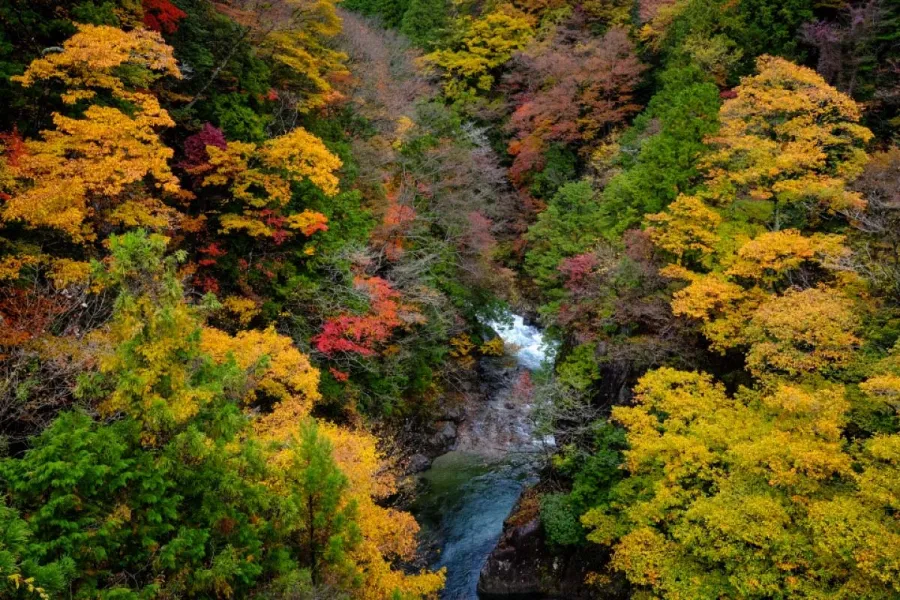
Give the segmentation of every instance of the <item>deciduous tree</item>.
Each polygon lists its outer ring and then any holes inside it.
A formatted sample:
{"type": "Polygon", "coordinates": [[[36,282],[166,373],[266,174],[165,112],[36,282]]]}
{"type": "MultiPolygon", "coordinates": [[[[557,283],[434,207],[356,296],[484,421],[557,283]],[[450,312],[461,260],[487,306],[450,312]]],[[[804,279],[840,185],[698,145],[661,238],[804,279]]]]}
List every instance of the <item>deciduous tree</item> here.
{"type": "Polygon", "coordinates": [[[508,126],[514,137],[507,149],[516,158],[509,172],[515,181],[520,181],[527,172],[542,168],[545,151],[551,143],[564,143],[580,150],[595,144],[612,128],[639,110],[639,105],[634,102],[633,93],[640,81],[643,67],[635,54],[633,45],[624,28],[612,28],[601,38],[577,39],[569,43],[553,40],[535,44],[516,56],[514,69],[508,79],[511,86],[519,83],[514,100],[516,107],[508,126]]]}
{"type": "MultiPolygon", "coordinates": [[[[815,390],[784,384],[760,393],[745,391],[733,398],[708,375],[663,369],[645,375],[636,389],[636,406],[615,408],[612,416],[626,427],[629,446],[625,464],[634,481],[619,484],[608,505],[589,512],[583,519],[594,542],[614,545],[613,567],[622,570],[633,584],[664,598],[742,596],[843,597],[846,593],[884,599],[900,590],[894,548],[877,540],[895,540],[899,533],[884,496],[873,497],[868,490],[878,468],[855,471],[853,450],[841,439],[849,405],[840,386],[815,390]]],[[[879,452],[893,443],[881,437],[870,451],[879,452]]]]}
{"type": "Polygon", "coordinates": [[[478,18],[463,17],[453,26],[458,36],[446,47],[424,56],[425,64],[439,68],[443,74],[445,94],[449,99],[463,101],[491,90],[495,82],[498,68],[508,61],[516,50],[523,49],[533,35],[533,20],[511,5],[504,4],[478,18]]]}
{"type": "Polygon", "coordinates": [[[807,204],[810,211],[820,209],[833,212],[861,206],[864,202],[860,195],[847,189],[846,183],[859,175],[867,159],[864,147],[873,134],[860,124],[860,109],[853,100],[831,87],[815,72],[780,58],[764,56],[757,60],[758,74],[745,78],[735,90],[736,97],[725,102],[720,113],[722,126],[718,134],[709,139],[716,150],[705,160],[711,192],[718,202],[727,203],[739,198],[772,202],[774,206],[773,228],[783,227],[781,212],[786,205],[807,204]]]}

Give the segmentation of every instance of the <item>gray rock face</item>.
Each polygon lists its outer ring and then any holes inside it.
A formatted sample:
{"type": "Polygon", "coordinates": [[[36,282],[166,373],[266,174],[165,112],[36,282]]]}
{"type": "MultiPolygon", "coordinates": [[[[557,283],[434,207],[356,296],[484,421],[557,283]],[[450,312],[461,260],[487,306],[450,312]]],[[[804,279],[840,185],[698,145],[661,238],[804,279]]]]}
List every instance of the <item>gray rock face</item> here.
{"type": "Polygon", "coordinates": [[[432,436],[430,442],[432,446],[441,447],[445,447],[450,445],[455,441],[457,434],[457,425],[452,421],[436,422],[437,433],[432,436]]]}
{"type": "Polygon", "coordinates": [[[407,468],[407,472],[413,474],[422,472],[428,469],[432,462],[430,458],[423,454],[419,453],[411,456],[407,468]]]}
{"type": "Polygon", "coordinates": [[[587,573],[594,572],[606,574],[607,553],[599,546],[560,550],[549,548],[537,514],[537,494],[528,489],[523,495],[513,512],[504,525],[504,531],[498,544],[489,557],[481,572],[478,584],[479,596],[484,600],[593,599],[616,600],[629,598],[624,581],[611,581],[605,588],[589,587],[584,583],[587,573]]]}

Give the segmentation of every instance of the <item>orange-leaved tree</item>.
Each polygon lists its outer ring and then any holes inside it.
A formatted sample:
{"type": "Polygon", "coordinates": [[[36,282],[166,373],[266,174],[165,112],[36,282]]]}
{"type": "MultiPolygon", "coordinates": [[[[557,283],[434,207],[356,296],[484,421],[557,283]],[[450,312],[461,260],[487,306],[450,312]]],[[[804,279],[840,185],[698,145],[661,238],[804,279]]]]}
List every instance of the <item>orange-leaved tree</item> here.
{"type": "Polygon", "coordinates": [[[192,167],[189,171],[203,176],[202,187],[219,186],[228,192],[221,198],[218,225],[220,234],[239,230],[254,238],[269,238],[279,244],[299,231],[307,236],[326,228],[327,217],[313,210],[292,210],[289,205],[293,198],[292,185],[305,181],[310,182],[327,196],[334,196],[338,191],[338,178],[335,173],[342,165],[341,160],[327,149],[322,141],[299,126],[287,134],[269,140],[260,145],[241,142],[227,142],[224,148],[212,145],[205,146],[210,160],[206,163],[192,167]]]}

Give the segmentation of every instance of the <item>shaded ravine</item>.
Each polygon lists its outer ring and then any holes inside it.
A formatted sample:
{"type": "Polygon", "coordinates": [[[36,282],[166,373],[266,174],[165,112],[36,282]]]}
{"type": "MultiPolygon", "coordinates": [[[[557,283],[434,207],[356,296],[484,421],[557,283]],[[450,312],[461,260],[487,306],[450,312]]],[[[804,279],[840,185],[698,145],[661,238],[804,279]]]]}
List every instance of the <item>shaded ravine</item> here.
{"type": "Polygon", "coordinates": [[[469,408],[466,419],[460,426],[454,450],[437,458],[422,476],[421,488],[413,509],[426,534],[438,540],[439,554],[432,567],[446,569],[447,583],[441,597],[445,600],[468,600],[478,598],[476,590],[480,572],[501,534],[504,522],[525,486],[536,481],[537,462],[541,449],[553,440],[542,440],[534,437],[528,400],[519,393],[518,383],[523,373],[540,367],[548,353],[539,330],[524,323],[522,317],[514,316],[511,325],[489,323],[515,352],[510,358],[484,361],[481,366],[482,376],[493,380],[489,397],[469,408]]]}
{"type": "MultiPolygon", "coordinates": [[[[452,600],[477,598],[476,589],[481,568],[501,535],[503,523],[527,482],[535,479],[537,455],[543,445],[533,438],[528,400],[515,390],[521,375],[539,367],[544,358],[541,332],[514,314],[510,323],[489,323],[514,351],[509,357],[486,357],[480,360],[477,389],[464,407],[464,417],[446,415],[436,443],[428,442],[415,449],[423,461],[430,448],[444,447],[455,438],[453,451],[435,459],[421,478],[421,486],[412,510],[422,527],[427,549],[438,547],[437,558],[431,566],[447,569],[447,584],[442,598],[452,600]]],[[[429,132],[429,125],[419,122],[419,106],[439,97],[439,87],[415,66],[420,53],[398,32],[384,29],[373,21],[352,12],[339,10],[344,26],[337,43],[348,55],[352,75],[341,88],[355,110],[378,133],[353,138],[353,153],[359,161],[358,180],[364,188],[394,181],[396,198],[410,198],[419,192],[405,172],[409,165],[400,151],[409,124],[429,132]]],[[[429,155],[428,168],[418,174],[429,194],[427,209],[438,226],[452,230],[466,226],[473,211],[501,224],[511,217],[507,210],[516,203],[500,162],[478,127],[464,126],[465,143],[429,155]]],[[[505,280],[487,271],[470,283],[488,286],[497,297],[505,297],[505,280]]],[[[392,282],[402,291],[412,280],[404,275],[424,268],[412,260],[391,273],[392,282]]]]}

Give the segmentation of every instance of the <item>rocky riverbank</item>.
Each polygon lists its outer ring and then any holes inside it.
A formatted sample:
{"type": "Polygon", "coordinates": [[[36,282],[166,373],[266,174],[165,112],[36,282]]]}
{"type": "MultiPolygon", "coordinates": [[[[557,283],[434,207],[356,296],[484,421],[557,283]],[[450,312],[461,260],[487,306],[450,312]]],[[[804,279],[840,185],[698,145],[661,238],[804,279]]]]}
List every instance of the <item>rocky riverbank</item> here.
{"type": "Polygon", "coordinates": [[[533,487],[524,491],[512,512],[505,522],[499,542],[489,556],[480,574],[477,590],[481,600],[545,600],[553,599],[578,600],[582,599],[617,600],[628,598],[624,582],[604,577],[609,556],[598,547],[567,549],[550,547],[540,522],[539,511],[539,492],[533,487]],[[584,582],[590,578],[596,580],[597,585],[589,586],[584,582]]]}
{"type": "Polygon", "coordinates": [[[473,451],[482,454],[500,455],[515,445],[531,444],[531,436],[526,416],[529,407],[510,396],[510,389],[526,369],[517,366],[514,357],[482,357],[474,368],[458,375],[452,389],[444,393],[439,400],[440,413],[429,421],[411,420],[393,434],[402,449],[406,450],[401,469],[408,476],[414,476],[428,469],[434,459],[452,450],[473,451]]]}
{"type": "Polygon", "coordinates": [[[438,404],[444,409],[431,423],[408,424],[406,447],[416,450],[406,461],[409,506],[423,525],[421,563],[410,567],[447,567],[448,575],[447,588],[442,596],[443,600],[500,599],[570,599],[595,598],[613,600],[627,597],[623,580],[605,580],[607,556],[599,547],[564,549],[550,546],[540,523],[538,488],[528,486],[536,482],[544,442],[533,434],[530,399],[522,394],[518,382],[541,363],[539,332],[518,317],[505,335],[524,341],[513,354],[503,357],[482,357],[474,368],[460,376],[438,404]],[[587,586],[585,580],[592,579],[597,585],[587,586]]]}
{"type": "Polygon", "coordinates": [[[477,598],[476,586],[482,567],[501,535],[504,521],[514,506],[523,488],[535,481],[543,442],[533,434],[530,394],[522,393],[522,381],[529,381],[529,372],[539,366],[545,357],[540,331],[514,314],[510,322],[490,324],[505,341],[508,353],[501,357],[482,357],[471,371],[455,380],[440,404],[444,408],[438,419],[409,434],[419,436],[417,450],[407,461],[407,470],[420,472],[408,478],[418,482],[410,507],[422,526],[423,555],[427,557],[429,568],[446,568],[447,584],[441,597],[445,600],[473,600],[477,598]],[[439,447],[450,450],[435,456],[439,447]]]}

